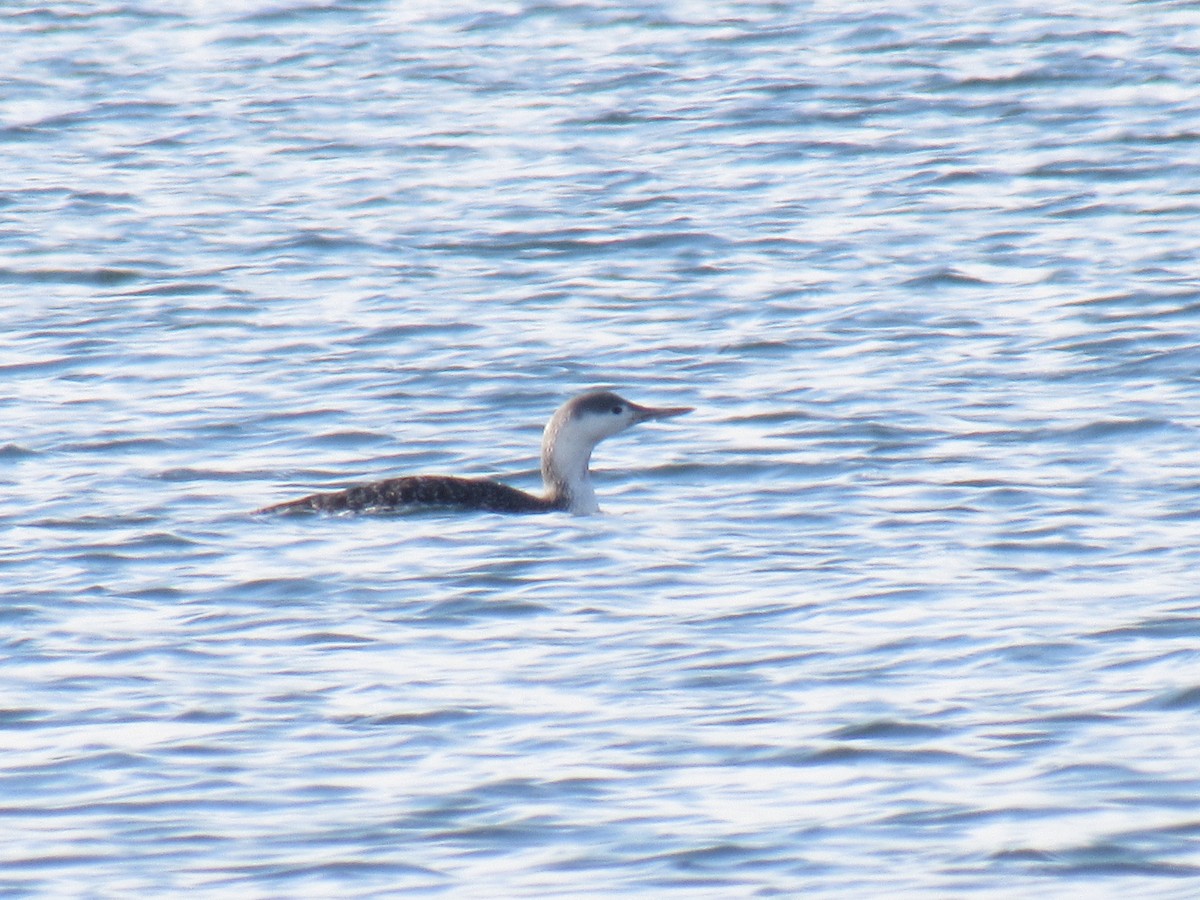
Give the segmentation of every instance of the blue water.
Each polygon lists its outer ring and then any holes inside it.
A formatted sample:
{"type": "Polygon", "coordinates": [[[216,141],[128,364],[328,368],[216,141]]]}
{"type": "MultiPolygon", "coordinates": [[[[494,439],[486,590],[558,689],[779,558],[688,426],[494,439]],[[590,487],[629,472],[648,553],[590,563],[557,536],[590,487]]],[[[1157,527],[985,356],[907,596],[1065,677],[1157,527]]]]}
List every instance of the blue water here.
{"type": "Polygon", "coordinates": [[[0,893],[16,896],[759,896],[1197,897],[1200,883],[1200,6],[1184,2],[1088,4],[758,4],[276,3],[16,5],[0,16],[0,775],[0,893]],[[692,405],[696,413],[607,441],[594,458],[601,517],[454,515],[256,518],[248,511],[309,492],[407,472],[491,475],[534,489],[541,425],[564,398],[602,384],[649,405],[692,405]]]}

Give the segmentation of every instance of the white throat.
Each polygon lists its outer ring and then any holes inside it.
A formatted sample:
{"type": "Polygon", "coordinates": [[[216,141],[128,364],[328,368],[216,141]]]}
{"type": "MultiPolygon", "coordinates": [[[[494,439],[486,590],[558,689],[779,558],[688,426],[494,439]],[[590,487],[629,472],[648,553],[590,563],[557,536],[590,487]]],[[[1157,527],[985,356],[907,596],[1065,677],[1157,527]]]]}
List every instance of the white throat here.
{"type": "Polygon", "coordinates": [[[572,421],[555,417],[546,427],[543,443],[542,462],[542,474],[547,496],[556,499],[564,499],[569,512],[580,515],[594,514],[599,510],[589,470],[590,457],[597,441],[595,436],[573,425],[572,421]]]}

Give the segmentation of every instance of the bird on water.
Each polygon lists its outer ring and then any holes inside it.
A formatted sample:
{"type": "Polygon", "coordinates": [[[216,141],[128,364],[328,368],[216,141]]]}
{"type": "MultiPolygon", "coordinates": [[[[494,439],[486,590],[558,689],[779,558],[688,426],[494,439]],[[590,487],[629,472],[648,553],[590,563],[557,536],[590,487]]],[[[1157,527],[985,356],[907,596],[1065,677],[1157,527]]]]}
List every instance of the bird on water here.
{"type": "Polygon", "coordinates": [[[669,418],[693,411],[690,407],[653,408],[634,404],[609,391],[592,391],[573,398],[557,409],[545,428],[542,442],[541,465],[545,493],[537,496],[493,480],[439,475],[404,476],[356,486],[340,491],[319,493],[261,509],[258,513],[323,512],[361,512],[413,507],[442,507],[510,513],[529,513],[561,510],[585,516],[599,511],[589,471],[591,452],[599,442],[642,422],[669,418]]]}

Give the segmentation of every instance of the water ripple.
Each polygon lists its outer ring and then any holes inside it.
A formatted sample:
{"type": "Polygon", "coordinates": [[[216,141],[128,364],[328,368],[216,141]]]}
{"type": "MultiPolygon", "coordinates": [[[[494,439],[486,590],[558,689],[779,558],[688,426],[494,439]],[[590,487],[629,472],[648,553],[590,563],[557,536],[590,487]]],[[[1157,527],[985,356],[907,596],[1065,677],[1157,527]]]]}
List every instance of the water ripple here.
{"type": "Polygon", "coordinates": [[[1120,894],[1189,898],[1198,869],[1195,756],[1197,572],[1195,182],[1200,115],[1189,3],[1037,10],[983,3],[950,17],[919,7],[666,4],[632,11],[585,4],[505,6],[281,2],[153,12],[127,4],[18,10],[0,21],[11,77],[0,105],[0,145],[19,180],[0,189],[3,522],[0,789],[0,892],[24,895],[272,893],[353,896],[435,891],[459,896],[1120,894]],[[601,444],[593,461],[603,517],[414,515],[273,519],[249,514],[273,499],[386,475],[434,470],[502,477],[534,489],[544,417],[570,393],[601,384],[643,401],[697,406],[694,415],[601,444]]]}

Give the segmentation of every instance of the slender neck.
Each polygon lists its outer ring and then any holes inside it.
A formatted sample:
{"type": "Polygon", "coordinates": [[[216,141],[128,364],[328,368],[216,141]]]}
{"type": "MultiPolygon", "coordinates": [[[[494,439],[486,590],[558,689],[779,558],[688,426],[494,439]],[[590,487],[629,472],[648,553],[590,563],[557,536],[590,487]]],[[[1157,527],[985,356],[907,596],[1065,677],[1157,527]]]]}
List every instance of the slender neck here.
{"type": "Polygon", "coordinates": [[[565,426],[567,420],[556,415],[546,427],[543,439],[541,466],[546,498],[552,502],[576,514],[588,514],[598,512],[598,507],[588,467],[595,442],[565,426]]]}

